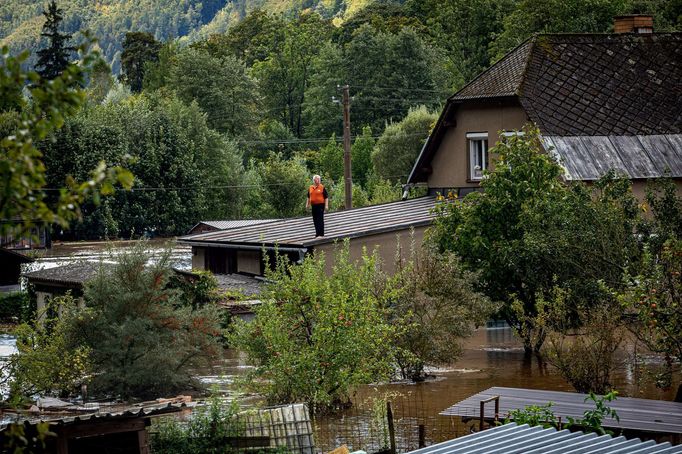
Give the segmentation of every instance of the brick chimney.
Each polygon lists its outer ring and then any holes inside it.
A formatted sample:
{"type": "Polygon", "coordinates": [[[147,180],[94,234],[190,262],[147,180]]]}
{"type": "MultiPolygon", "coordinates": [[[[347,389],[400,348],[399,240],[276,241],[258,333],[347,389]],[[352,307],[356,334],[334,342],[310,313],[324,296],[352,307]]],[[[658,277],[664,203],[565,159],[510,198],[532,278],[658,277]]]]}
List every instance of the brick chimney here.
{"type": "Polygon", "coordinates": [[[635,14],[631,15],[614,16],[614,33],[635,33],[646,34],[653,33],[653,16],[641,14],[635,14]]]}

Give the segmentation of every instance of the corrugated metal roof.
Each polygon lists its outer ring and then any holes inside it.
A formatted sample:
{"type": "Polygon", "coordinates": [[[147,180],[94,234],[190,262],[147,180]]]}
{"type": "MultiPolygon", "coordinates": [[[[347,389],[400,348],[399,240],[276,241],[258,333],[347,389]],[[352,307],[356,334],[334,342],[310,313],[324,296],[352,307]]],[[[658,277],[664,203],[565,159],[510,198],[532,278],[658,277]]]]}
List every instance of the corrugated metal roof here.
{"type": "Polygon", "coordinates": [[[525,424],[519,426],[514,423],[510,423],[411,452],[410,454],[457,454],[461,453],[472,454],[507,454],[522,453],[526,454],[611,453],[627,454],[642,453],[682,453],[682,446],[671,446],[668,442],[658,444],[651,440],[644,442],[637,438],[628,440],[621,436],[613,437],[608,435],[598,436],[594,433],[572,432],[566,430],[558,431],[553,428],[545,429],[539,426],[531,427],[525,424]]]}
{"type": "Polygon", "coordinates": [[[256,219],[234,220],[223,220],[205,221],[201,221],[191,228],[190,232],[194,230],[201,225],[205,225],[213,228],[218,230],[222,230],[246,226],[251,225],[255,225],[275,221],[280,219],[256,219]]]}
{"type": "MultiPolygon", "coordinates": [[[[480,413],[480,402],[494,396],[499,396],[499,418],[504,418],[511,410],[522,409],[530,405],[541,406],[551,402],[553,412],[557,417],[561,416],[565,422],[568,417],[581,418],[586,410],[594,409],[594,404],[590,402],[585,402],[586,395],[580,393],[501,387],[491,387],[464,400],[446,409],[439,414],[446,416],[458,416],[477,417],[480,413]]],[[[619,397],[615,401],[609,402],[609,406],[615,410],[619,417],[619,421],[606,417],[603,422],[604,427],[612,429],[626,429],[668,434],[682,434],[682,403],[658,400],[624,397],[619,397]]],[[[494,406],[490,404],[485,407],[485,419],[490,420],[494,419],[494,406]]]]}
{"type": "Polygon", "coordinates": [[[673,177],[682,177],[682,134],[667,134],[666,135],[630,136],[542,136],[543,145],[547,150],[551,147],[565,169],[567,180],[597,180],[611,169],[635,179],[657,178],[666,175],[673,177]]]}
{"type": "Polygon", "coordinates": [[[346,211],[339,211],[325,214],[325,237],[315,238],[315,231],[311,216],[287,219],[261,224],[183,237],[179,238],[179,242],[192,245],[211,244],[286,246],[304,248],[346,238],[353,238],[406,229],[413,227],[429,225],[434,217],[431,211],[437,200],[433,197],[422,197],[414,199],[358,208],[346,211]]]}
{"type": "Polygon", "coordinates": [[[89,411],[85,408],[77,408],[71,409],[67,408],[55,414],[45,413],[37,415],[19,414],[15,417],[11,418],[11,412],[5,412],[5,418],[0,426],[1,431],[9,424],[14,423],[24,423],[35,424],[43,422],[48,422],[52,424],[61,425],[75,423],[81,421],[94,421],[113,420],[125,418],[154,416],[182,411],[184,409],[193,407],[197,404],[186,399],[181,401],[178,397],[175,399],[162,399],[161,402],[142,402],[137,405],[118,405],[111,407],[105,407],[95,408],[89,411]],[[69,412],[73,414],[64,415],[69,412]]]}

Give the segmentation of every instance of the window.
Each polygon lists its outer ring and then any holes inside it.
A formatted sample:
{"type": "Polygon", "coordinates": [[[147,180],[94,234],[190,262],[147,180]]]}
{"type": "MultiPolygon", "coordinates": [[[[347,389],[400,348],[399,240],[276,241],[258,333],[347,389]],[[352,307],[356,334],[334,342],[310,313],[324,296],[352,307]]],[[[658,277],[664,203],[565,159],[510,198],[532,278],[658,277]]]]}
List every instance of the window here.
{"type": "Polygon", "coordinates": [[[469,178],[472,180],[481,180],[483,177],[483,172],[488,166],[488,157],[487,155],[488,145],[487,141],[488,137],[487,133],[467,133],[468,146],[469,150],[469,178]]]}

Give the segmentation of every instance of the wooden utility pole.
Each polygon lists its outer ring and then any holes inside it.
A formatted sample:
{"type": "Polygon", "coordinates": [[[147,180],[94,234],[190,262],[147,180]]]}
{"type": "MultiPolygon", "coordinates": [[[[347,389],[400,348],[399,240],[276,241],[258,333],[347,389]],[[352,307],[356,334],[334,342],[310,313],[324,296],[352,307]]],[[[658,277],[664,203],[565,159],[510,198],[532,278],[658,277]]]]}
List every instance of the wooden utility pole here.
{"type": "Polygon", "coordinates": [[[352,184],[351,161],[351,144],[350,113],[350,104],[349,85],[345,85],[340,88],[343,94],[342,102],[343,110],[343,136],[344,158],[344,177],[345,183],[344,187],[345,191],[345,209],[347,210],[352,208],[352,184]]]}

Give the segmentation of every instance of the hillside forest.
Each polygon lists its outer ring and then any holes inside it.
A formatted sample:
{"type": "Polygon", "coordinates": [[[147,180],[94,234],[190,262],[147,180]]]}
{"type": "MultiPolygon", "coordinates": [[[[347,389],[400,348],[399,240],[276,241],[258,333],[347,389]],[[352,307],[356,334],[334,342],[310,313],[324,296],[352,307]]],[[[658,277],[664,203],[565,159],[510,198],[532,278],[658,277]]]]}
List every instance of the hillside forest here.
{"type": "MultiPolygon", "coordinates": [[[[74,47],[84,40],[78,31],[89,29],[103,58],[94,66],[85,85],[87,98],[80,111],[65,118],[63,126],[37,145],[46,168],[46,193],[56,196],[68,175],[81,182],[100,161],[130,169],[136,180],[132,191],[118,190],[98,204],[84,204],[82,221],[56,233],[57,237],[81,239],[183,234],[199,220],[284,217],[304,214],[305,190],[313,173],[319,173],[330,190],[332,210],[343,206],[343,170],[341,85],[350,87],[354,207],[399,199],[405,179],[446,98],[535,32],[610,32],[615,14],[653,13],[656,31],[682,30],[682,0],[635,0],[408,0],[404,2],[240,0],[228,3],[223,0],[171,2],[167,0],[122,1],[64,0],[58,2],[59,28],[67,39],[64,45],[72,62],[79,58],[74,47]]],[[[31,51],[24,64],[32,69],[46,45],[44,5],[24,0],[6,0],[0,6],[0,43],[10,54],[31,51]]],[[[10,136],[19,126],[21,104],[7,101],[0,104],[0,137],[10,136]]]]}

